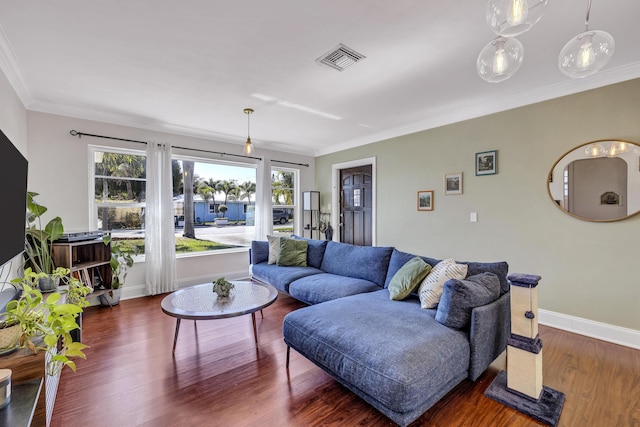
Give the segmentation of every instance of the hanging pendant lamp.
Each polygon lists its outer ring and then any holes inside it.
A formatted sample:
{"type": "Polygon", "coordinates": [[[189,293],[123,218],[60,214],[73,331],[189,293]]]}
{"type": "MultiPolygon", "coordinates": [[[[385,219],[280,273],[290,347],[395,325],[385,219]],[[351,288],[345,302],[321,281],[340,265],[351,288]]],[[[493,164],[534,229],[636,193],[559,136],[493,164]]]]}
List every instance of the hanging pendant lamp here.
{"type": "Polygon", "coordinates": [[[242,111],[246,114],[247,114],[248,122],[248,132],[247,140],[244,146],[244,153],[248,155],[252,154],[254,150],[250,137],[250,116],[254,111],[254,110],[250,108],[246,108],[242,111]]]}
{"type": "Polygon", "coordinates": [[[520,41],[514,38],[497,37],[485,46],[480,53],[477,60],[477,71],[481,78],[492,83],[497,83],[506,80],[516,73],[522,64],[523,58],[523,46],[520,41]]]}
{"type": "Polygon", "coordinates": [[[486,15],[486,19],[489,26],[497,35],[507,37],[513,37],[521,34],[527,31],[541,19],[548,0],[489,0],[487,4],[486,15]]]}
{"type": "Polygon", "coordinates": [[[615,48],[615,43],[613,38],[608,32],[597,30],[589,30],[589,18],[591,6],[591,0],[588,0],[588,4],[585,25],[585,31],[569,40],[560,52],[558,59],[558,65],[561,72],[566,75],[573,78],[583,78],[594,74],[601,69],[610,61],[614,54],[615,48]]]}

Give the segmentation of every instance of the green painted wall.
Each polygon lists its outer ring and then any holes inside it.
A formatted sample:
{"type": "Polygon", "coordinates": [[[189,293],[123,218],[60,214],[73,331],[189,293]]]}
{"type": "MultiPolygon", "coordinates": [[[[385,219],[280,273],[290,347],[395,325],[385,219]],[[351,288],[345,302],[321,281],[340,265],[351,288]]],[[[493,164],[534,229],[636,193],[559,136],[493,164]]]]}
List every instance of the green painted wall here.
{"type": "Polygon", "coordinates": [[[316,183],[325,207],[331,200],[331,164],[376,156],[377,166],[377,245],[391,245],[406,251],[438,258],[453,257],[460,260],[509,261],[511,272],[539,274],[543,278],[538,289],[539,308],[640,331],[640,275],[637,270],[640,259],[640,215],[614,223],[591,223],[572,218],[555,207],[547,194],[546,177],[555,161],[573,147],[592,140],[608,138],[640,142],[640,79],[630,81],[544,102],[318,157],[316,161],[316,183]],[[474,177],[475,152],[498,149],[498,175],[474,177]],[[449,172],[464,172],[463,195],[443,195],[443,175],[449,172]],[[431,212],[416,212],[416,194],[418,190],[435,190],[435,210],[431,212]],[[470,212],[478,212],[478,223],[470,223],[470,212]]]}

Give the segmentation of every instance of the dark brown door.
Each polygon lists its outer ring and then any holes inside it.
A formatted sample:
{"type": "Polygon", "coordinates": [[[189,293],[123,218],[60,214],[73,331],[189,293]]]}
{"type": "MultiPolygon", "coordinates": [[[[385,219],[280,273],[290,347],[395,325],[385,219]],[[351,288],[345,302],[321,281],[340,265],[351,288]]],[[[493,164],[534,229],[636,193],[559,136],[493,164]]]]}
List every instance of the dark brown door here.
{"type": "Polygon", "coordinates": [[[372,165],[367,165],[354,168],[340,170],[341,186],[341,204],[340,208],[341,224],[341,242],[363,246],[372,246],[372,215],[373,211],[372,200],[372,165]]]}

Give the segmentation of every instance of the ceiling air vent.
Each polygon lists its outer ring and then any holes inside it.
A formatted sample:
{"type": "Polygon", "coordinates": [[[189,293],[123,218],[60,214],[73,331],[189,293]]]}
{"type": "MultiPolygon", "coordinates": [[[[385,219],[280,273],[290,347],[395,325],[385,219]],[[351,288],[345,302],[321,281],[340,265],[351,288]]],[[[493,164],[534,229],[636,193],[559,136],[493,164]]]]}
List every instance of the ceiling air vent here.
{"type": "Polygon", "coordinates": [[[348,67],[367,57],[342,44],[339,45],[316,60],[318,62],[329,66],[340,71],[342,71],[348,67]]]}

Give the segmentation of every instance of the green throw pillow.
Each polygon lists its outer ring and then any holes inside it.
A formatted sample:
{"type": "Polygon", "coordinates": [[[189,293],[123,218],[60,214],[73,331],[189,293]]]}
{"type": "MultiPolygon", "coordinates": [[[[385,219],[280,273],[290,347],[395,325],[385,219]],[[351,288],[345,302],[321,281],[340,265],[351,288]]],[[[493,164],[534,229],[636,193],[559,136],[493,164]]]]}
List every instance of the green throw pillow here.
{"type": "Polygon", "coordinates": [[[418,287],[422,280],[428,275],[432,267],[419,257],[414,257],[403,265],[395,274],[391,280],[388,287],[390,294],[390,298],[393,300],[401,300],[405,298],[418,287]]]}
{"type": "Polygon", "coordinates": [[[280,239],[280,252],[278,256],[276,264],[280,266],[307,266],[307,253],[308,243],[306,240],[286,239],[280,239]]]}

